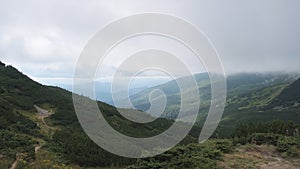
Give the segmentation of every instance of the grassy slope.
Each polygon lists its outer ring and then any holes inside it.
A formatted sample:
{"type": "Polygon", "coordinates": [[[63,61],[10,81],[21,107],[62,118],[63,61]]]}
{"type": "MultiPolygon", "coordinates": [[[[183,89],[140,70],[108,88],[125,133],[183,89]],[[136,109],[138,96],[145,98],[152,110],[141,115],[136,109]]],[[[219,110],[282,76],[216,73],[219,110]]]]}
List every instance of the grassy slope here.
{"type": "MultiPolygon", "coordinates": [[[[288,84],[275,85],[275,87],[267,87],[260,90],[264,92],[254,91],[250,94],[244,95],[245,99],[242,99],[245,101],[237,102],[233,102],[229,99],[229,103],[226,109],[225,108],[224,116],[219,126],[219,132],[229,131],[238,124],[243,123],[265,121],[270,121],[279,119],[286,121],[292,121],[300,125],[300,106],[294,106],[296,102],[300,102],[299,97],[299,90],[300,86],[299,84],[299,80],[297,80],[291,84],[287,85],[288,84]],[[257,106],[248,106],[253,104],[257,102],[257,106]],[[279,109],[275,107],[283,107],[279,109]],[[259,92],[261,94],[255,94],[259,92]]],[[[243,98],[242,96],[237,98],[243,98]]]]}
{"type": "Polygon", "coordinates": [[[270,105],[272,107],[278,106],[282,106],[282,108],[286,107],[299,108],[300,106],[300,79],[297,80],[287,87],[280,93],[276,99],[274,99],[270,105]]]}
{"type": "MultiPolygon", "coordinates": [[[[235,126],[240,123],[250,121],[268,121],[277,119],[290,120],[300,124],[299,112],[299,108],[294,109],[290,108],[278,111],[273,109],[274,105],[288,100],[294,104],[299,98],[299,92],[297,92],[300,87],[296,83],[290,84],[296,79],[297,75],[292,74],[270,73],[263,74],[245,73],[228,76],[227,81],[227,100],[223,118],[218,130],[218,135],[227,136],[234,127],[235,126]],[[291,97],[292,94],[296,96],[291,97]]],[[[170,118],[176,118],[180,105],[180,93],[175,81],[172,81],[165,84],[150,88],[131,97],[132,101],[136,107],[142,110],[146,110],[149,106],[147,98],[152,89],[159,89],[164,91],[167,96],[168,102],[165,114],[165,117],[170,118]]],[[[200,94],[201,104],[198,116],[198,125],[202,126],[206,118],[206,117],[210,103],[210,89],[209,80],[207,74],[200,74],[195,76],[197,80],[200,94]]],[[[180,81],[188,77],[177,79],[180,81]]]]}

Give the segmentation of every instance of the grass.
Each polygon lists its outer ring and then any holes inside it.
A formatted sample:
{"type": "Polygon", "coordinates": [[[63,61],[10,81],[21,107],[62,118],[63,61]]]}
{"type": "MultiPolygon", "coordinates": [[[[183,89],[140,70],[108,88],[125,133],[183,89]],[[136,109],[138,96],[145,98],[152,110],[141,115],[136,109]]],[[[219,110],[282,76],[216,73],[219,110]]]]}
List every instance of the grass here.
{"type": "Polygon", "coordinates": [[[252,92],[250,96],[245,98],[246,99],[242,101],[249,100],[251,101],[246,106],[238,108],[240,109],[238,110],[243,110],[251,108],[255,108],[257,109],[262,108],[270,104],[281,92],[284,88],[288,86],[288,84],[281,84],[265,88],[259,91],[252,92]]]}

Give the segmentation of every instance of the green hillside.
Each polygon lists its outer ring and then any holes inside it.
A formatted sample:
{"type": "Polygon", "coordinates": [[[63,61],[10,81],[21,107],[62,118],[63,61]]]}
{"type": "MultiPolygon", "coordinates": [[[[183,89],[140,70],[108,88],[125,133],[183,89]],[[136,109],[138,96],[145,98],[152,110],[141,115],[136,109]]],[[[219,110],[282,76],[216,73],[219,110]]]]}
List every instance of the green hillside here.
{"type": "Polygon", "coordinates": [[[128,167],[127,169],[143,169],[154,168],[177,169],[189,169],[218,169],[222,168],[229,169],[255,169],[259,168],[288,169],[300,168],[300,140],[299,133],[295,133],[300,127],[290,122],[276,121],[272,122],[264,123],[258,123],[242,124],[235,129],[230,138],[226,139],[211,139],[202,144],[190,144],[186,146],[179,146],[165,153],[155,157],[138,161],[137,163],[128,167]]]}
{"type": "MultiPolygon", "coordinates": [[[[253,109],[258,110],[263,107],[269,105],[273,100],[276,97],[280,94],[282,90],[295,80],[296,75],[288,74],[272,73],[266,74],[262,74],[240,73],[242,74],[231,75],[227,77],[227,105],[233,107],[240,109],[253,109]]],[[[155,89],[159,89],[163,91],[166,95],[168,100],[166,112],[166,117],[171,119],[177,116],[170,115],[175,109],[177,112],[180,107],[180,91],[176,81],[185,81],[186,78],[192,78],[190,77],[183,77],[158,86],[152,87],[130,97],[134,106],[139,109],[146,111],[150,106],[148,98],[151,91],[155,89]]],[[[194,76],[197,82],[201,101],[203,106],[209,106],[210,102],[210,85],[209,78],[207,73],[202,73],[194,76]]]]}
{"type": "MultiPolygon", "coordinates": [[[[267,121],[279,119],[286,120],[291,120],[300,124],[300,120],[298,112],[300,107],[281,109],[274,109],[275,105],[280,107],[279,103],[298,105],[299,99],[299,80],[295,81],[298,75],[294,74],[276,73],[241,73],[228,76],[227,79],[227,100],[223,118],[218,129],[218,133],[222,133],[221,135],[225,136],[239,123],[253,121],[267,121]]],[[[151,91],[157,89],[164,91],[168,100],[165,112],[164,112],[163,117],[171,119],[175,119],[180,108],[180,91],[176,81],[183,81],[187,78],[192,78],[190,77],[183,77],[158,86],[153,87],[143,91],[135,95],[131,96],[131,101],[136,108],[145,111],[150,107],[148,98],[151,91]]],[[[197,82],[200,95],[201,105],[198,115],[198,122],[199,126],[202,126],[205,120],[210,104],[210,84],[208,74],[202,73],[194,76],[197,82]]]]}
{"type": "MultiPolygon", "coordinates": [[[[94,166],[124,166],[134,162],[136,160],[119,157],[103,150],[93,143],[82,130],[74,110],[71,93],[65,90],[55,87],[41,85],[35,82],[11,66],[7,66],[1,63],[0,68],[0,158],[0,168],[6,168],[12,164],[17,158],[19,162],[19,166],[30,166],[30,168],[38,168],[42,165],[60,165],[65,164],[69,165],[93,167],[94,166]],[[48,118],[41,120],[37,114],[35,105],[54,113],[48,118]],[[35,152],[36,148],[41,150],[35,152]]],[[[108,122],[116,129],[120,132],[127,135],[137,137],[146,137],[159,134],[173,124],[171,120],[158,119],[151,123],[145,124],[140,124],[129,121],[120,115],[114,107],[100,102],[98,102],[99,106],[108,122]]],[[[184,144],[196,141],[196,128],[194,132],[182,142],[184,144]]]]}
{"type": "Polygon", "coordinates": [[[298,79],[290,85],[285,88],[278,96],[278,97],[275,98],[269,106],[274,108],[275,106],[280,107],[283,109],[286,108],[291,108],[293,109],[300,108],[300,79],[298,79]]]}
{"type": "MultiPolygon", "coordinates": [[[[161,155],[152,158],[142,159],[132,159],[120,157],[104,151],[88,138],[81,128],[74,110],[71,93],[58,87],[45,86],[33,81],[13,67],[0,63],[0,169],[10,168],[15,165],[18,169],[29,168],[38,169],[61,168],[127,168],[131,169],[152,168],[244,168],[252,168],[258,168],[263,165],[271,163],[268,159],[272,158],[279,163],[286,160],[290,167],[299,167],[299,140],[294,131],[300,127],[291,122],[283,122],[291,120],[300,124],[297,103],[298,98],[299,80],[294,82],[292,77],[285,75],[247,75],[233,76],[229,78],[228,85],[230,90],[229,97],[224,117],[214,135],[214,139],[202,144],[196,143],[201,129],[195,126],[187,137],[175,148],[161,155]],[[266,123],[251,123],[247,125],[250,121],[256,122],[261,121],[270,121],[274,119],[280,119],[285,120],[266,123]],[[45,116],[38,113],[37,109],[48,112],[45,116]],[[269,152],[274,152],[276,157],[264,156],[269,152]],[[253,156],[253,152],[260,153],[262,157],[253,156]],[[283,105],[281,109],[277,109],[278,105],[283,105]],[[285,158],[294,158],[296,162],[285,158]],[[226,137],[226,139],[216,139],[220,137],[226,137]]],[[[131,122],[121,116],[113,106],[98,102],[99,107],[107,121],[118,131],[129,136],[140,137],[147,137],[159,134],[171,126],[174,121],[160,118],[151,123],[143,124],[131,122]]],[[[205,112],[209,104],[209,86],[207,74],[196,75],[204,107],[200,111],[205,112]]],[[[167,91],[173,101],[167,104],[172,105],[177,102],[176,93],[176,84],[172,82],[159,86],[167,91]],[[170,83],[175,87],[169,87],[170,83]]],[[[204,112],[198,122],[200,127],[205,117],[204,112]]],[[[139,95],[145,97],[147,91],[139,95]]],[[[171,108],[176,112],[177,105],[171,108]]]]}

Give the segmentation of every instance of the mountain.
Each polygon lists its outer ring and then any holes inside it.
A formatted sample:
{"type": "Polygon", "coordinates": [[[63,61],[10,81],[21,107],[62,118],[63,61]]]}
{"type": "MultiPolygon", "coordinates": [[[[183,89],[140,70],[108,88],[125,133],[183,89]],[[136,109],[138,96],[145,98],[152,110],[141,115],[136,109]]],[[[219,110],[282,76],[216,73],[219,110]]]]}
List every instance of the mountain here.
{"type": "MultiPolygon", "coordinates": [[[[300,164],[293,161],[288,161],[283,157],[291,157],[299,162],[300,152],[299,137],[295,131],[300,127],[293,123],[276,121],[269,123],[252,123],[245,125],[251,118],[256,122],[262,120],[270,120],[278,118],[285,120],[292,119],[297,122],[300,114],[294,113],[299,110],[295,101],[299,98],[299,78],[296,82],[286,75],[279,76],[275,75],[247,75],[249,78],[232,76],[229,85],[232,92],[228,95],[233,99],[227,105],[224,118],[214,136],[215,137],[204,144],[188,144],[197,141],[201,129],[196,126],[180,144],[171,150],[153,158],[139,159],[131,159],[117,156],[109,153],[96,145],[82,130],[75,113],[71,93],[61,88],[42,85],[32,80],[13,67],[0,63],[0,168],[3,169],[11,167],[40,169],[55,168],[74,168],[78,169],[85,168],[122,168],[126,167],[130,169],[154,168],[241,168],[245,166],[255,168],[266,165],[272,166],[275,161],[280,167],[283,162],[291,168],[297,168],[300,164]],[[234,134],[226,139],[215,139],[223,133],[234,134]],[[265,100],[264,104],[253,102],[248,103],[249,99],[265,100]],[[244,124],[233,130],[235,125],[240,123],[244,124]],[[283,105],[281,110],[275,109],[279,105],[283,105]],[[243,78],[240,82],[233,80],[243,78]],[[265,104],[272,105],[266,109],[265,104]],[[269,77],[267,82],[265,76],[269,77]],[[262,146],[254,144],[265,144],[262,146]],[[268,99],[271,95],[273,99],[268,99]],[[269,156],[271,152],[274,156],[269,156]]],[[[150,123],[144,124],[131,122],[120,115],[115,107],[101,102],[97,102],[109,124],[121,133],[136,137],[147,137],[159,134],[171,126],[174,121],[160,118],[150,123]]],[[[196,76],[201,96],[209,100],[209,86],[207,74],[200,74],[196,76]]],[[[176,84],[170,82],[159,86],[168,92],[170,98],[176,96],[176,84]]],[[[138,112],[134,110],[126,109],[131,112],[138,112]]],[[[176,99],[169,103],[176,103],[176,99]]]]}
{"type": "MultiPolygon", "coordinates": [[[[19,168],[53,168],[51,166],[57,166],[63,168],[62,165],[68,165],[76,168],[87,167],[123,166],[134,163],[137,160],[120,157],[107,152],[99,147],[85,134],[80,125],[74,110],[72,97],[72,93],[60,88],[42,85],[32,80],[13,67],[1,63],[0,66],[0,161],[0,168],[9,168],[15,160],[19,168]],[[44,113],[38,113],[39,110],[44,113]]],[[[129,136],[140,137],[147,137],[158,134],[171,126],[174,121],[163,119],[157,119],[151,123],[143,124],[131,122],[119,114],[116,108],[102,102],[98,102],[99,107],[102,111],[104,116],[111,126],[120,132],[129,136]]],[[[185,138],[182,144],[184,144],[196,141],[197,135],[199,128],[185,138]]],[[[126,110],[132,112],[135,110],[126,110]]],[[[145,116],[149,115],[143,113],[145,116]]]]}
{"type": "MultiPolygon", "coordinates": [[[[276,110],[275,106],[281,106],[280,103],[284,103],[290,106],[293,105],[298,105],[299,101],[299,78],[297,81],[298,74],[272,73],[239,73],[227,77],[227,101],[223,117],[219,127],[228,130],[230,130],[239,123],[247,121],[264,120],[274,120],[276,119],[291,120],[295,122],[300,123],[298,111],[300,109],[295,110],[290,108],[285,110],[284,114],[276,110]]],[[[152,90],[160,90],[164,92],[167,99],[167,103],[165,111],[162,116],[169,119],[175,119],[180,108],[180,91],[176,81],[185,81],[186,79],[192,77],[183,77],[158,86],[152,87],[130,97],[131,101],[135,107],[140,110],[146,111],[150,106],[148,98],[152,90]]],[[[209,78],[207,73],[193,75],[198,85],[198,91],[199,89],[201,103],[198,115],[198,123],[200,126],[204,123],[210,104],[210,85],[209,78]]],[[[190,103],[191,106],[194,103],[190,103]]]]}
{"type": "MultiPolygon", "coordinates": [[[[150,87],[167,82],[169,80],[162,78],[157,78],[159,79],[153,78],[135,78],[131,83],[129,89],[128,87],[129,93],[129,95],[133,95],[138,93],[150,87]]],[[[113,105],[114,105],[112,97],[112,83],[110,82],[103,82],[99,80],[94,81],[95,89],[95,96],[89,96],[91,97],[95,97],[95,99],[99,100],[99,101],[113,105]]],[[[68,83],[59,83],[61,84],[56,84],[54,85],[70,91],[74,90],[72,84],[68,83]]],[[[127,96],[127,95],[126,91],[122,91],[118,90],[120,91],[115,91],[115,95],[123,96],[127,96]]],[[[85,85],[87,84],[82,84],[85,85]]]]}
{"type": "MultiPolygon", "coordinates": [[[[112,94],[112,89],[111,85],[113,84],[106,82],[108,83],[104,83],[96,82],[95,85],[95,91],[97,100],[113,105],[112,99],[113,101],[112,94]]],[[[129,95],[132,95],[140,92],[146,89],[148,87],[144,86],[143,87],[129,88],[129,95]]],[[[119,95],[124,96],[122,95],[127,95],[126,91],[116,91],[115,95],[119,95]]]]}
{"type": "MultiPolygon", "coordinates": [[[[180,108],[180,89],[176,81],[179,81],[184,82],[190,79],[192,77],[185,77],[174,80],[173,80],[163,84],[149,88],[143,91],[129,97],[132,103],[132,104],[135,108],[143,111],[147,111],[150,107],[149,98],[148,98],[151,92],[155,90],[160,90],[164,92],[166,96],[167,102],[166,109],[164,112],[163,117],[165,118],[174,119],[177,117],[177,113],[180,108]]],[[[210,85],[209,81],[208,74],[204,73],[202,74],[198,74],[194,76],[197,82],[197,84],[199,88],[200,98],[202,100],[201,104],[206,106],[210,103],[206,101],[210,99],[210,85]]],[[[190,104],[194,104],[194,103],[187,100],[190,104]]],[[[156,98],[152,99],[155,100],[156,98]]]]}
{"type": "Polygon", "coordinates": [[[274,99],[270,105],[270,106],[274,108],[274,107],[278,109],[280,106],[282,109],[287,108],[293,109],[298,108],[300,108],[300,79],[297,79],[297,80],[288,86],[274,99]]]}
{"type": "MultiPolygon", "coordinates": [[[[227,106],[234,106],[239,109],[247,109],[249,108],[257,110],[271,103],[272,100],[287,86],[295,80],[296,75],[288,74],[273,73],[265,74],[260,74],[243,73],[239,74],[233,75],[227,77],[227,106]]],[[[149,88],[141,92],[131,96],[130,98],[135,108],[145,111],[150,107],[148,98],[152,90],[160,90],[164,92],[168,100],[165,114],[167,118],[175,118],[175,115],[169,114],[173,111],[177,111],[180,107],[180,90],[176,82],[184,81],[188,78],[194,78],[197,82],[201,101],[203,106],[209,106],[210,102],[210,83],[209,78],[207,73],[203,73],[201,74],[197,74],[192,77],[185,77],[174,80],[164,84],[149,88]]]]}

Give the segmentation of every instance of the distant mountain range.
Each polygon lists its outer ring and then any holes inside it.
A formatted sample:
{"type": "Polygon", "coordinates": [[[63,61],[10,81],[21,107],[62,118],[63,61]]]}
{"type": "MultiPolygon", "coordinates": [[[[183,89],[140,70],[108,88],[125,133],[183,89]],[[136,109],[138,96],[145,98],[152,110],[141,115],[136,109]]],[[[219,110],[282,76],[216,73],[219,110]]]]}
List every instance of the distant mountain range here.
{"type": "MultiPolygon", "coordinates": [[[[227,99],[224,116],[221,123],[232,124],[225,127],[232,126],[242,121],[261,120],[265,120],[266,118],[273,119],[278,119],[291,120],[300,123],[300,115],[296,112],[300,112],[300,100],[299,96],[300,94],[299,75],[291,73],[241,73],[239,74],[229,75],[227,78],[227,99]]],[[[152,87],[138,93],[130,97],[131,101],[135,108],[146,112],[150,108],[149,96],[151,91],[159,89],[165,93],[167,100],[167,105],[163,115],[164,118],[172,119],[176,119],[180,108],[180,90],[177,84],[177,81],[183,81],[187,78],[192,78],[190,77],[183,77],[164,84],[152,87]]],[[[211,93],[209,77],[207,73],[193,75],[197,82],[200,95],[201,105],[198,116],[198,124],[202,125],[205,120],[210,104],[211,93]]]]}
{"type": "MultiPolygon", "coordinates": [[[[168,78],[160,78],[156,79],[152,77],[148,77],[150,78],[135,79],[134,82],[135,83],[131,83],[129,88],[129,95],[133,95],[138,93],[150,87],[155,86],[159,84],[162,84],[168,81],[168,78]]],[[[114,105],[112,95],[112,83],[110,82],[102,82],[99,80],[95,80],[95,97],[91,96],[88,97],[90,97],[109,104],[114,105]]],[[[58,86],[69,91],[72,91],[72,84],[62,83],[54,86],[58,86]]],[[[115,91],[115,94],[118,95],[122,96],[127,97],[127,92],[125,91],[115,91]]]]}

